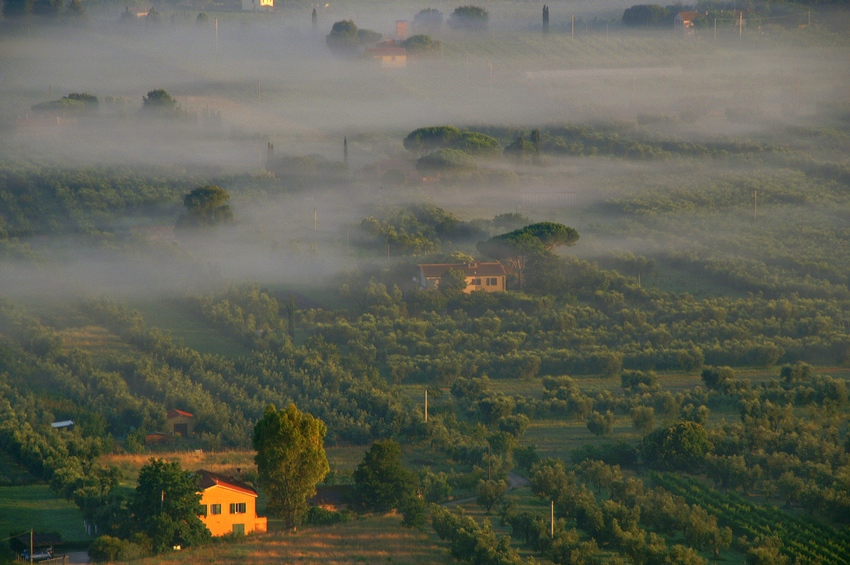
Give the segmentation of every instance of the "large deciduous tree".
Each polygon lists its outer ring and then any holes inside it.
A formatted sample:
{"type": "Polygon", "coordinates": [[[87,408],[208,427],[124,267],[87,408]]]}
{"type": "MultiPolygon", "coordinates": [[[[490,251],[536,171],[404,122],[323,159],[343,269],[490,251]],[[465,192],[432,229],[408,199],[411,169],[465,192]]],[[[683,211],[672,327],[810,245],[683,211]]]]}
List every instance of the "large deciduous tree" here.
{"type": "Polygon", "coordinates": [[[178,462],[169,462],[159,459],[151,458],[148,463],[141,468],[136,488],[131,498],[129,506],[132,528],[149,536],[152,542],[152,547],[155,552],[166,551],[177,545],[185,547],[197,545],[210,539],[210,533],[199,517],[201,513],[199,479],[195,473],[183,470],[178,462]]]}
{"type": "Polygon", "coordinates": [[[355,485],[354,494],[355,502],[364,508],[379,511],[401,507],[414,493],[416,486],[416,476],[402,465],[401,458],[401,449],[399,444],[392,440],[382,440],[374,443],[364,456],[363,460],[356,469],[353,475],[355,485]]]}
{"type": "Polygon", "coordinates": [[[575,229],[558,223],[550,222],[543,222],[534,224],[491,238],[487,241],[479,242],[476,247],[482,255],[501,261],[506,261],[518,275],[520,290],[523,285],[523,273],[527,259],[531,256],[544,254],[559,246],[572,246],[579,240],[579,234],[575,229]]]}
{"type": "Polygon", "coordinates": [[[702,424],[690,421],[680,421],[668,427],[657,429],[645,437],[642,444],[642,455],[645,463],[656,468],[672,470],[690,470],[698,467],[704,462],[706,455],[712,451],[713,447],[702,424]]]}
{"type": "Polygon", "coordinates": [[[177,102],[168,92],[163,89],[156,89],[147,93],[147,95],[143,97],[143,109],[149,111],[169,112],[175,110],[177,106],[177,102]]]}
{"type": "Polygon", "coordinates": [[[269,498],[267,508],[269,512],[284,519],[286,527],[292,527],[307,508],[307,497],[315,494],[315,486],[330,471],[324,447],[324,439],[327,430],[324,423],[310,414],[301,412],[293,403],[285,410],[277,410],[272,404],[267,407],[263,417],[254,427],[253,446],[257,453],[255,460],[257,464],[260,484],[269,498]]]}
{"type": "Polygon", "coordinates": [[[450,17],[448,23],[449,26],[456,29],[464,29],[479,30],[486,29],[489,21],[489,13],[484,9],[480,7],[471,5],[457,7],[450,17]]]}
{"type": "Polygon", "coordinates": [[[214,185],[210,185],[194,189],[184,197],[183,201],[187,211],[177,219],[177,228],[186,228],[212,226],[232,221],[233,215],[228,203],[229,195],[224,189],[214,185]]]}

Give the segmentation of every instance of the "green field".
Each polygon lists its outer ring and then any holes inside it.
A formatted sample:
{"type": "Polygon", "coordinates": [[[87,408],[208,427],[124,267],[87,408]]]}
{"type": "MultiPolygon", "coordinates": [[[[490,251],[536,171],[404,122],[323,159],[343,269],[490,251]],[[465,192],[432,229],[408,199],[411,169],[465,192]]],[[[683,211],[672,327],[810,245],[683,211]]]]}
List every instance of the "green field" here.
{"type": "Polygon", "coordinates": [[[60,534],[68,547],[83,547],[93,538],[86,534],[83,519],[77,506],[59,497],[46,484],[33,484],[25,486],[8,486],[0,487],[0,531],[8,536],[10,532],[26,531],[33,529],[37,532],[54,532],[60,534]]]}

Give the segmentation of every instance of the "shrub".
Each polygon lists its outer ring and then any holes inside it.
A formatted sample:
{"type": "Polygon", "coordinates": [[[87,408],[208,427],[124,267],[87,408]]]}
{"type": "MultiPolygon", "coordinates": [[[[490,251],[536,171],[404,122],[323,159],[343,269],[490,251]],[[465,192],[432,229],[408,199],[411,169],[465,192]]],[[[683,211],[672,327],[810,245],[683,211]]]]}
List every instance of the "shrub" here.
{"type": "Polygon", "coordinates": [[[346,522],[351,519],[351,512],[339,512],[327,509],[317,506],[311,506],[304,515],[304,523],[310,525],[315,525],[320,526],[331,525],[346,522]]]}

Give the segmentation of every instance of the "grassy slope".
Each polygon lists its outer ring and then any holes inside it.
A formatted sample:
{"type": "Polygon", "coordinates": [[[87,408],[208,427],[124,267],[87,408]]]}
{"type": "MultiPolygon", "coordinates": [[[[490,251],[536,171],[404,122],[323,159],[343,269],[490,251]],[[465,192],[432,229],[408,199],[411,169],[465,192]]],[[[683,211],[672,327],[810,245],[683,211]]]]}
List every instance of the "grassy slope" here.
{"type": "Polygon", "coordinates": [[[151,565],[163,563],[200,564],[214,563],[221,565],[252,563],[258,565],[269,563],[298,563],[304,565],[344,565],[358,563],[376,563],[422,565],[450,563],[446,550],[440,547],[433,533],[402,528],[400,515],[372,516],[346,523],[328,527],[302,528],[295,532],[275,531],[237,541],[231,544],[219,543],[196,549],[139,561],[140,564],[151,565]]]}
{"type": "Polygon", "coordinates": [[[76,505],[59,497],[46,484],[31,484],[33,485],[0,487],[0,533],[7,537],[9,532],[27,530],[31,528],[41,532],[58,532],[66,543],[87,543],[91,538],[86,535],[82,517],[76,505]]]}
{"type": "Polygon", "coordinates": [[[139,301],[131,304],[132,308],[137,309],[142,315],[148,327],[155,327],[169,332],[177,341],[181,341],[187,346],[203,354],[216,354],[231,357],[247,354],[248,350],[236,341],[221,334],[190,310],[184,301],[176,300],[169,300],[166,305],[161,301],[139,301]]]}

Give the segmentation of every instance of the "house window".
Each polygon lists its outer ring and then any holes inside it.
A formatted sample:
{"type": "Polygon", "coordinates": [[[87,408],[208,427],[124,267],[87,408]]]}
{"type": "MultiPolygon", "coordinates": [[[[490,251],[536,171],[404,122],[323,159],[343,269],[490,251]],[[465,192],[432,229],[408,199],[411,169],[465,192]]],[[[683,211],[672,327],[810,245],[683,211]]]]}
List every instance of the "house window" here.
{"type": "Polygon", "coordinates": [[[208,510],[208,506],[206,505],[201,505],[201,509],[200,516],[207,516],[208,510]]]}
{"type": "Polygon", "coordinates": [[[233,533],[239,535],[244,535],[245,533],[245,525],[243,524],[233,524],[232,528],[233,533]]]}
{"type": "Polygon", "coordinates": [[[230,503],[230,514],[237,514],[246,513],[247,509],[246,507],[246,503],[230,503]]]}
{"type": "Polygon", "coordinates": [[[498,286],[498,279],[497,277],[493,277],[491,278],[487,278],[487,285],[490,286],[498,286]]]}
{"type": "Polygon", "coordinates": [[[210,514],[213,515],[218,515],[222,513],[221,504],[213,504],[211,505],[210,506],[210,514]]]}
{"type": "Polygon", "coordinates": [[[481,278],[473,278],[470,283],[471,285],[476,286],[481,286],[481,278]]]}

